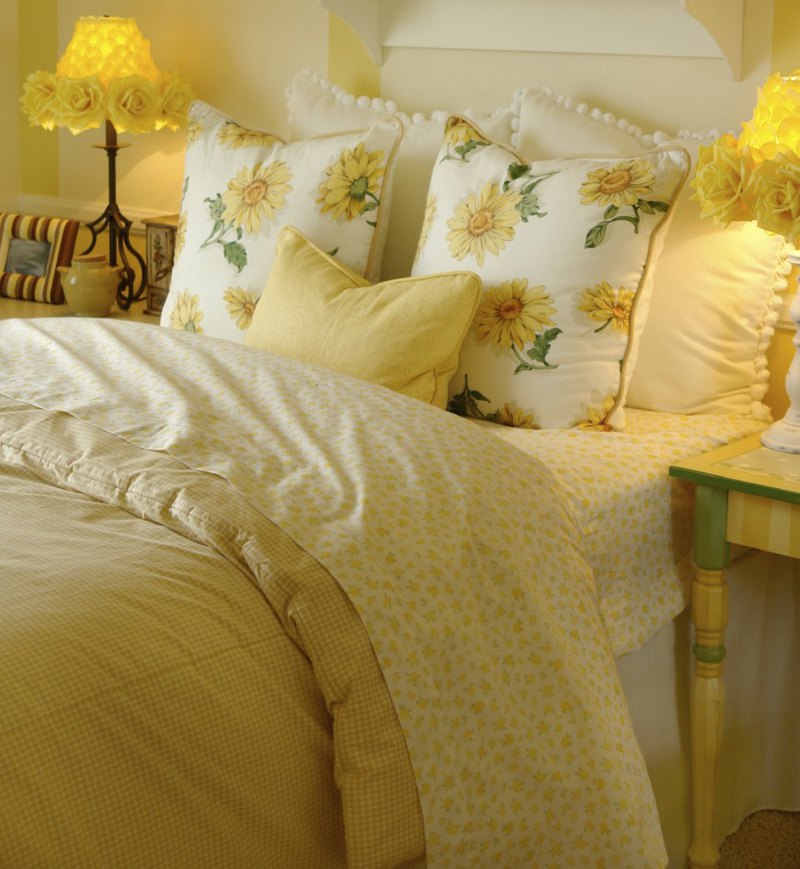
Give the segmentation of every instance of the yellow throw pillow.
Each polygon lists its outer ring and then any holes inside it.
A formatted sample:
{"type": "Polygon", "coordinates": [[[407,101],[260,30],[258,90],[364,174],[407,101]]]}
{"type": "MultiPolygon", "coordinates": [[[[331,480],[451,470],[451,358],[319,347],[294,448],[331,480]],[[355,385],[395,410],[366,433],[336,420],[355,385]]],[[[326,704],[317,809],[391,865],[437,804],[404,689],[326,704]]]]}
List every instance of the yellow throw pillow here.
{"type": "Polygon", "coordinates": [[[475,315],[481,293],[481,282],[474,273],[457,271],[414,278],[397,279],[373,285],[315,245],[293,227],[285,227],[279,235],[275,261],[245,337],[245,344],[315,364],[376,383],[443,408],[446,404],[449,380],[457,369],[460,348],[475,315]]]}

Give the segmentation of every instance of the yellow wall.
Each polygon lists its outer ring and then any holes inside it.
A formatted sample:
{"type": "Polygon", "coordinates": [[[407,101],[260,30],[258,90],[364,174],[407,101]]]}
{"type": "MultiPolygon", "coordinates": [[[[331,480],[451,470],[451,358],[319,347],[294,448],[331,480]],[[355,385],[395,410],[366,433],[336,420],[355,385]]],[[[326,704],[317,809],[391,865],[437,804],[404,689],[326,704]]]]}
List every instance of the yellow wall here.
{"type": "Polygon", "coordinates": [[[363,42],[353,30],[339,17],[331,13],[329,23],[329,55],[327,76],[330,81],[338,85],[348,92],[359,96],[380,97],[380,69],[372,60],[363,42]]]}
{"type": "MultiPolygon", "coordinates": [[[[18,0],[19,28],[19,89],[29,73],[38,69],[54,69],[58,54],[58,29],[57,0],[18,0]]],[[[23,117],[19,125],[20,161],[20,186],[23,193],[52,197],[59,196],[59,152],[57,135],[37,127],[31,127],[23,117]]]]}
{"type": "Polygon", "coordinates": [[[19,155],[18,66],[19,49],[18,44],[19,29],[17,2],[0,2],[0,118],[3,118],[3,132],[0,165],[0,210],[15,208],[20,189],[19,155]]]}
{"type": "Polygon", "coordinates": [[[772,62],[773,70],[786,73],[800,68],[800,3],[796,0],[774,0],[775,4],[772,50],[772,62]]]}

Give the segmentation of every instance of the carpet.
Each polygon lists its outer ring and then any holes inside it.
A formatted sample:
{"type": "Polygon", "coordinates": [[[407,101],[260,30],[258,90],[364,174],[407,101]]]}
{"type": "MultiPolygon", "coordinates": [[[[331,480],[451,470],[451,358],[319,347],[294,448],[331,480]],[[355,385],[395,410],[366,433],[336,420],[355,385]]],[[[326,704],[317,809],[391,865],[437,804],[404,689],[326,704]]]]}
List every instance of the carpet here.
{"type": "Polygon", "coordinates": [[[720,869],[800,869],[800,813],[767,810],[754,813],[744,820],[738,830],[726,839],[721,847],[720,869]]]}

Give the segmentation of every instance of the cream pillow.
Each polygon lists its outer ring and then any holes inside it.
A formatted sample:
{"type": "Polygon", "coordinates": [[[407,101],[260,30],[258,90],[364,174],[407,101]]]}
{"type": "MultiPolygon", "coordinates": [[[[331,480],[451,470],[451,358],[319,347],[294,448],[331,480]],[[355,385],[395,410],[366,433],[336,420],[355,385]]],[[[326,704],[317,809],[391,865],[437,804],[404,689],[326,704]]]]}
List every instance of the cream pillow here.
{"type": "MultiPolygon", "coordinates": [[[[398,150],[395,166],[394,191],[390,209],[391,230],[387,239],[380,274],[383,279],[406,276],[410,273],[421,228],[426,197],[434,162],[440,148],[447,119],[453,112],[435,112],[428,117],[420,113],[406,114],[398,111],[394,103],[349,94],[312,72],[304,71],[295,76],[287,92],[287,101],[291,140],[300,139],[368,125],[387,115],[396,113],[403,125],[404,134],[398,150]]],[[[459,112],[471,118],[495,141],[511,143],[513,111],[510,105],[483,112],[468,110],[459,112]]]]}
{"type": "MultiPolygon", "coordinates": [[[[766,354],[781,303],[777,292],[785,288],[789,268],[782,240],[746,223],[732,224],[726,230],[700,217],[699,207],[690,198],[692,189],[685,184],[676,204],[674,217],[664,237],[663,248],[654,266],[652,298],[626,400],[629,405],[647,409],[680,413],[751,413],[758,419],[769,418],[769,411],[762,402],[768,383],[766,354]]],[[[648,135],[609,114],[546,91],[530,89],[517,94],[519,119],[516,146],[529,159],[544,159],[588,153],[623,154],[644,146],[679,144],[687,149],[695,163],[699,146],[716,138],[716,132],[701,136],[685,133],[675,140],[663,133],[648,135]]]]}
{"type": "Polygon", "coordinates": [[[460,271],[384,282],[373,286],[304,237],[298,230],[286,226],[279,236],[276,258],[244,343],[315,364],[375,383],[444,408],[446,403],[448,384],[457,367],[459,350],[476,311],[480,295],[480,281],[475,274],[460,271]]]}
{"type": "Polygon", "coordinates": [[[268,133],[245,129],[206,103],[196,102],[190,108],[183,194],[169,295],[163,307],[161,325],[241,342],[272,265],[278,233],[283,225],[296,225],[325,250],[332,251],[358,273],[373,277],[378,271],[382,239],[385,235],[394,154],[402,133],[400,122],[388,116],[368,129],[287,144],[268,133]]]}
{"type": "Polygon", "coordinates": [[[460,367],[450,389],[451,410],[512,425],[549,428],[581,427],[597,428],[622,427],[625,419],[617,412],[622,404],[627,365],[645,309],[642,286],[654,240],[686,175],[689,157],[680,148],[642,152],[630,158],[583,158],[526,163],[517,152],[492,141],[465,118],[452,117],[433,174],[414,275],[419,275],[464,265],[480,274],[485,289],[474,325],[463,345],[460,367]]]}

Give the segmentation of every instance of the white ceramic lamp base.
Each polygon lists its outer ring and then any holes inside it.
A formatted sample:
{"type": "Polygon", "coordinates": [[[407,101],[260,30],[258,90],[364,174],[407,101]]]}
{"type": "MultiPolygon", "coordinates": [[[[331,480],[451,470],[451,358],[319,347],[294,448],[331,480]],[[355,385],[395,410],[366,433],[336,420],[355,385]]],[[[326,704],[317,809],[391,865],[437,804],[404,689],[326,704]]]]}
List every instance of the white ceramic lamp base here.
{"type": "MultiPolygon", "coordinates": [[[[794,338],[795,354],[786,376],[786,391],[790,401],[790,405],[785,417],[772,425],[761,435],[761,443],[768,448],[794,453],[800,453],[800,276],[798,276],[798,287],[790,309],[790,317],[796,327],[796,333],[794,338]]],[[[800,254],[792,254],[788,259],[796,266],[800,265],[800,254]]]]}

